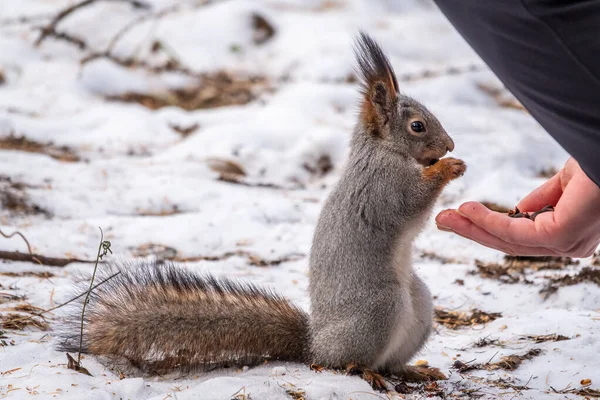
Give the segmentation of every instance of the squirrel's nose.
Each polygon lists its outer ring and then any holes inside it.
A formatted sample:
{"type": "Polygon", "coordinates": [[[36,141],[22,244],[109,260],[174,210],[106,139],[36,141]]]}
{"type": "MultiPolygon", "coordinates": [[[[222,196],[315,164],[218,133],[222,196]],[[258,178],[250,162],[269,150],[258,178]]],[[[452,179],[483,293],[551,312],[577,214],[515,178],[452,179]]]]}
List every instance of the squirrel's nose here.
{"type": "Polygon", "coordinates": [[[451,152],[453,151],[455,147],[454,143],[452,139],[449,139],[449,141],[447,145],[447,152],[451,152]]]}

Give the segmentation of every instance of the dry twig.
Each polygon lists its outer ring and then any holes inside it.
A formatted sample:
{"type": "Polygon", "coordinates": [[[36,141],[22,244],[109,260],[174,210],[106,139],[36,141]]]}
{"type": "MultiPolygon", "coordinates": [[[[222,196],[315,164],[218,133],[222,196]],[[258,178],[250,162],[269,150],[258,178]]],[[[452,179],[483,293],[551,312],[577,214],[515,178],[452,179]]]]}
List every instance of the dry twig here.
{"type": "MultiPolygon", "coordinates": [[[[64,9],[54,16],[50,22],[50,23],[40,28],[40,34],[35,43],[35,47],[40,46],[45,39],[51,36],[58,37],[70,41],[73,37],[65,33],[57,32],[56,28],[61,21],[76,11],[99,1],[117,1],[130,4],[135,8],[147,9],[151,7],[148,4],[138,0],[85,0],[78,3],[76,3],[64,9]]],[[[80,48],[85,48],[85,43],[81,44],[76,41],[74,42],[79,45],[80,48]]],[[[76,39],[80,41],[82,39],[76,39]]]]}

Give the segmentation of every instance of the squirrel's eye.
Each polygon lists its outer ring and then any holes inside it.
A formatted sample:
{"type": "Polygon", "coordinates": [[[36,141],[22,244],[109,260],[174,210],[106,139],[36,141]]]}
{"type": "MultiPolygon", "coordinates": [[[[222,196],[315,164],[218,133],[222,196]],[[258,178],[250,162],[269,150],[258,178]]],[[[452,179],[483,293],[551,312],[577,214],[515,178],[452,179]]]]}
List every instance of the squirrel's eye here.
{"type": "Polygon", "coordinates": [[[423,123],[420,121],[415,121],[411,123],[411,128],[414,132],[418,132],[419,133],[425,131],[425,127],[423,123]]]}

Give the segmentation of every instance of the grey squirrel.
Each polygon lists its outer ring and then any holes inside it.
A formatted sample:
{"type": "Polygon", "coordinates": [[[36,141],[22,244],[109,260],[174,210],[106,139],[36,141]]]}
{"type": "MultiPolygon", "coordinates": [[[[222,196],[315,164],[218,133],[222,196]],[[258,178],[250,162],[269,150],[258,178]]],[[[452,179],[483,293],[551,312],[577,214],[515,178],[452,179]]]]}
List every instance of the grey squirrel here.
{"type": "MultiPolygon", "coordinates": [[[[464,174],[466,167],[462,160],[442,157],[454,149],[454,143],[435,116],[418,102],[400,92],[394,71],[379,45],[366,34],[360,33],[355,47],[362,91],[359,119],[352,137],[350,155],[339,182],[330,194],[320,214],[310,253],[310,315],[271,291],[250,284],[194,274],[176,265],[143,262],[132,266],[113,265],[103,272],[105,277],[117,271],[121,272],[93,291],[86,311],[82,350],[91,354],[122,357],[148,373],[163,373],[178,369],[212,368],[229,365],[252,365],[265,359],[288,360],[338,368],[354,365],[362,369],[399,375],[406,373],[406,364],[422,347],[430,334],[433,316],[431,295],[426,285],[413,271],[411,256],[413,241],[429,217],[434,202],[446,184],[464,174]]],[[[61,350],[79,351],[80,311],[72,316],[73,327],[62,332],[61,350]]]]}

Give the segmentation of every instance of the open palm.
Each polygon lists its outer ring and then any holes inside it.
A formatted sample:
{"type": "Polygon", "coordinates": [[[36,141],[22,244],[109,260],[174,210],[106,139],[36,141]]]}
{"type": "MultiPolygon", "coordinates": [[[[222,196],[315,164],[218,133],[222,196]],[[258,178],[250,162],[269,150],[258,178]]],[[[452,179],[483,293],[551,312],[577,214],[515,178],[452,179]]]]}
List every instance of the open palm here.
{"type": "Polygon", "coordinates": [[[444,210],[437,215],[436,222],[439,229],[452,232],[486,246],[497,249],[511,255],[541,256],[545,255],[583,257],[591,256],[600,244],[600,188],[588,178],[574,158],[570,158],[562,169],[549,180],[522,199],[518,206],[521,211],[535,212],[547,205],[553,205],[556,211],[538,214],[534,221],[524,218],[512,218],[504,214],[492,211],[476,201],[462,204],[457,210],[444,210]]]}

